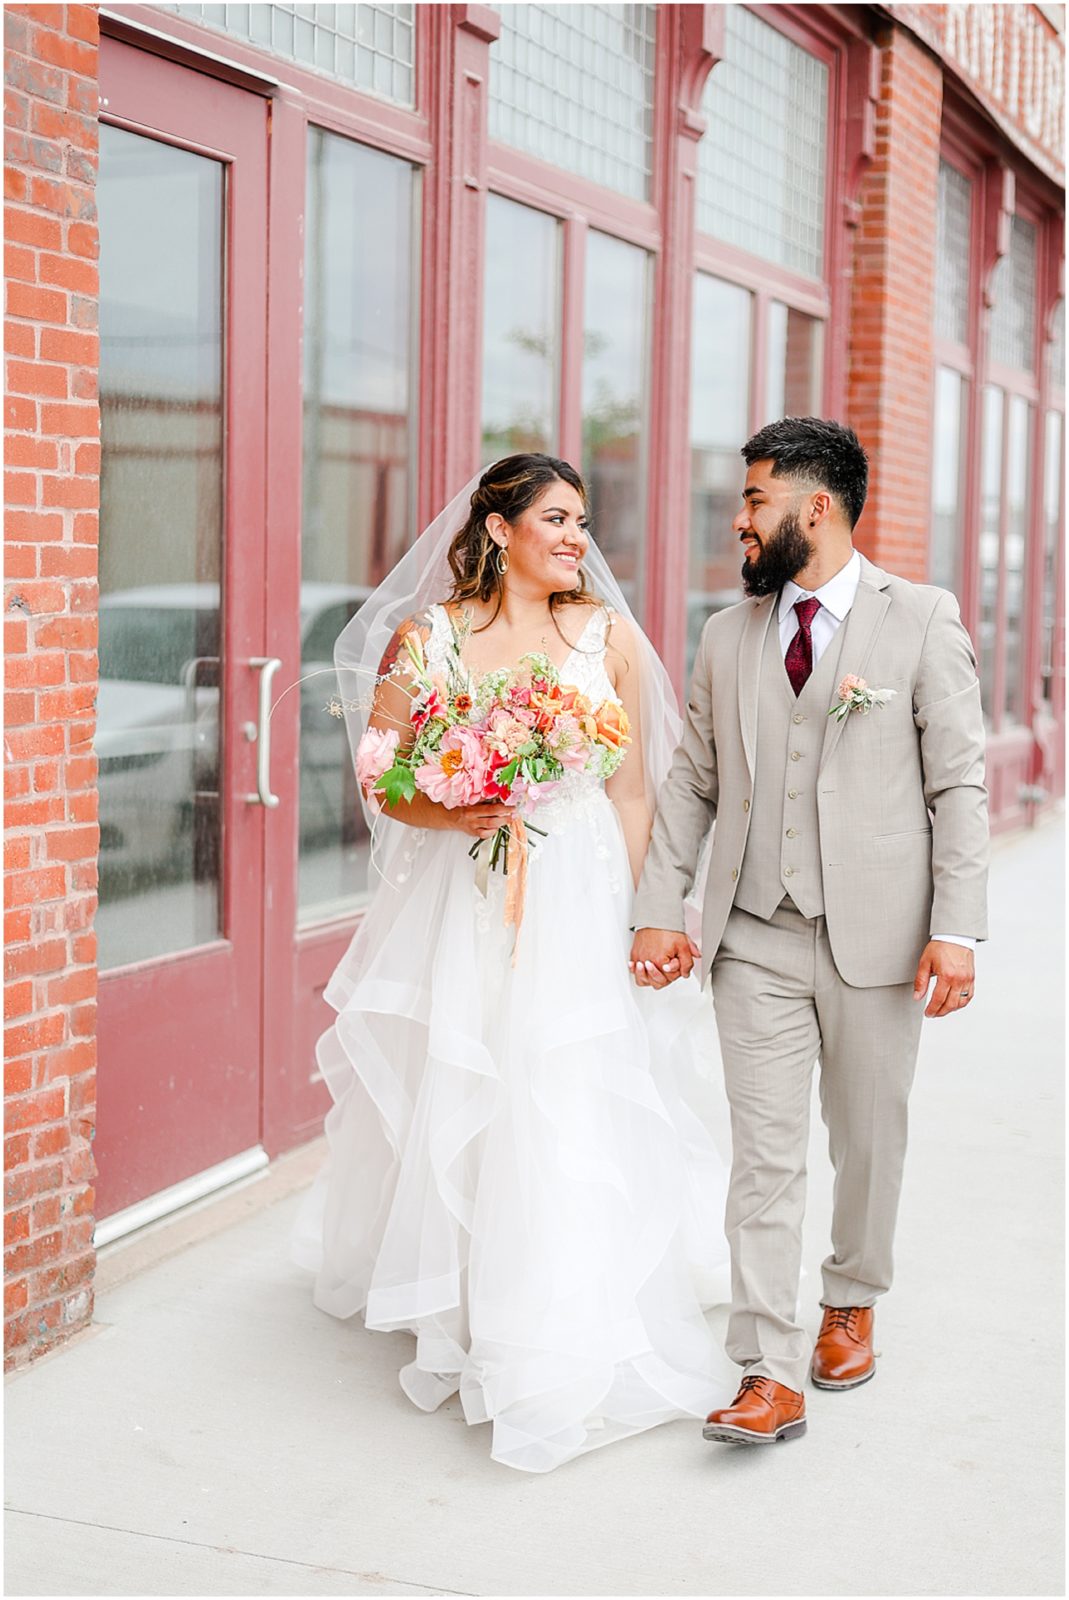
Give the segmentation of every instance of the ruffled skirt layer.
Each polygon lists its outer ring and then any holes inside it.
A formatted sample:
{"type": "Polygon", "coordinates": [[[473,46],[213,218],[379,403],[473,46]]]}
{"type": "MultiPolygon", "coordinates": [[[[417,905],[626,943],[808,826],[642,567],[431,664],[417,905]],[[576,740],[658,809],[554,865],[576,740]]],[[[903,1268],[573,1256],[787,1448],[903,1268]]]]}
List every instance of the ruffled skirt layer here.
{"type": "Polygon", "coordinates": [[[338,1017],[317,1043],[318,1061],[334,1102],[325,1122],[330,1158],[297,1219],[294,1256],[316,1273],[315,1302],[337,1318],[362,1313],[369,1329],[413,1331],[417,1350],[400,1379],[412,1402],[429,1411],[458,1390],[468,1422],[493,1422],[493,1458],[526,1471],[546,1471],[587,1450],[672,1419],[701,1416],[730,1396],[735,1372],[707,1327],[703,1307],[727,1298],[727,1250],[722,1227],[727,1170],[697,1106],[710,1089],[697,1068],[712,1039],[713,1018],[693,979],[656,994],[635,989],[627,969],[631,884],[623,837],[612,805],[599,789],[558,816],[549,836],[534,843],[517,956],[503,918],[504,879],[492,873],[486,898],[477,890],[465,835],[407,831],[405,867],[380,888],[325,993],[338,1017]]]}

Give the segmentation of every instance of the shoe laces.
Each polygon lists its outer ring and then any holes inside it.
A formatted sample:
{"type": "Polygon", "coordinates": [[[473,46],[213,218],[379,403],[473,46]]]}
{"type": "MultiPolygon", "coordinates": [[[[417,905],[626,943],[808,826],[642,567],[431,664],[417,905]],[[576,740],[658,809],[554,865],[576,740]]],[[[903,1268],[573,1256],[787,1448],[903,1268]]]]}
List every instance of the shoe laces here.
{"type": "Polygon", "coordinates": [[[771,1381],[765,1375],[747,1375],[741,1381],[738,1398],[750,1390],[756,1390],[766,1397],[764,1386],[769,1385],[771,1381]]]}
{"type": "Polygon", "coordinates": [[[841,1308],[835,1307],[825,1307],[826,1331],[831,1329],[844,1330],[852,1335],[855,1331],[855,1323],[862,1308],[854,1307],[841,1308]]]}

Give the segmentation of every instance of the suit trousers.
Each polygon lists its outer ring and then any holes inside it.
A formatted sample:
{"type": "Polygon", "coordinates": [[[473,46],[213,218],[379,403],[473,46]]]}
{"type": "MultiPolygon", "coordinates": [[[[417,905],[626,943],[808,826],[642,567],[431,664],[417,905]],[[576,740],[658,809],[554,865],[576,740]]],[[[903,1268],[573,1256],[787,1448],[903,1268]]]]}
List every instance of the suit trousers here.
{"type": "Polygon", "coordinates": [[[726,1215],[732,1270],[732,1305],[727,1338],[727,1353],[739,1364],[799,1392],[804,1387],[812,1346],[797,1318],[812,1070],[820,1056],[820,1099],[835,1174],[831,1253],[823,1264],[822,1305],[871,1306],[891,1285],[893,1241],[907,1137],[907,1102],[915,1070],[924,1006],[912,998],[912,983],[862,988],[846,985],[835,967],[823,915],[807,920],[787,898],[768,921],[733,907],[712,968],[712,988],[732,1122],[733,1160],[726,1215]]]}

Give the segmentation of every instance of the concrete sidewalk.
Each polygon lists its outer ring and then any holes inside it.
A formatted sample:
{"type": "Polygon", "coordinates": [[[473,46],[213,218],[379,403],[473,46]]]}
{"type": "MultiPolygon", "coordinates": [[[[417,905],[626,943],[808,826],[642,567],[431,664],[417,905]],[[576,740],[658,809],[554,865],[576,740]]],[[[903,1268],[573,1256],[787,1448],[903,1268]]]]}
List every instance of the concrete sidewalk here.
{"type": "MultiPolygon", "coordinates": [[[[1052,1595],[1062,1593],[1063,864],[1061,820],[995,848],[992,879],[992,943],[979,952],[977,1001],[962,1018],[925,1024],[898,1244],[898,1283],[878,1313],[878,1380],[852,1394],[809,1393],[809,1436],[765,1453],[704,1444],[698,1425],[673,1424],[577,1461],[543,1478],[519,1475],[488,1460],[488,1428],[467,1428],[455,1401],[432,1416],[414,1410],[396,1383],[412,1340],[338,1323],[312,1308],[308,1279],[287,1263],[285,1240],[296,1196],[268,1205],[101,1294],[96,1329],[7,1382],[7,1594],[12,1595],[920,1595],[1052,1595]]],[[[814,1116],[804,1289],[813,1326],[829,1217],[830,1177],[819,1116],[814,1116]]]]}

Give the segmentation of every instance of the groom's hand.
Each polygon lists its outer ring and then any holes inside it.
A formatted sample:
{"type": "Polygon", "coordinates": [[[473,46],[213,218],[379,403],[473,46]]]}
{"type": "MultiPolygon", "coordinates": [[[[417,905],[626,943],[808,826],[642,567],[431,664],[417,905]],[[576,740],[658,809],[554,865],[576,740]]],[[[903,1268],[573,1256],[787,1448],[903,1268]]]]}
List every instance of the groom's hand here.
{"type": "Polygon", "coordinates": [[[629,967],[637,986],[644,987],[663,988],[679,977],[689,976],[700,953],[698,947],[683,933],[671,930],[643,928],[636,931],[629,959],[629,967]]]}
{"type": "Polygon", "coordinates": [[[975,967],[973,951],[965,946],[939,940],[932,940],[926,946],[919,963],[914,986],[914,999],[919,1002],[924,999],[933,977],[937,980],[924,1014],[929,1018],[946,1016],[963,1009],[968,1005],[975,991],[975,967]]]}

